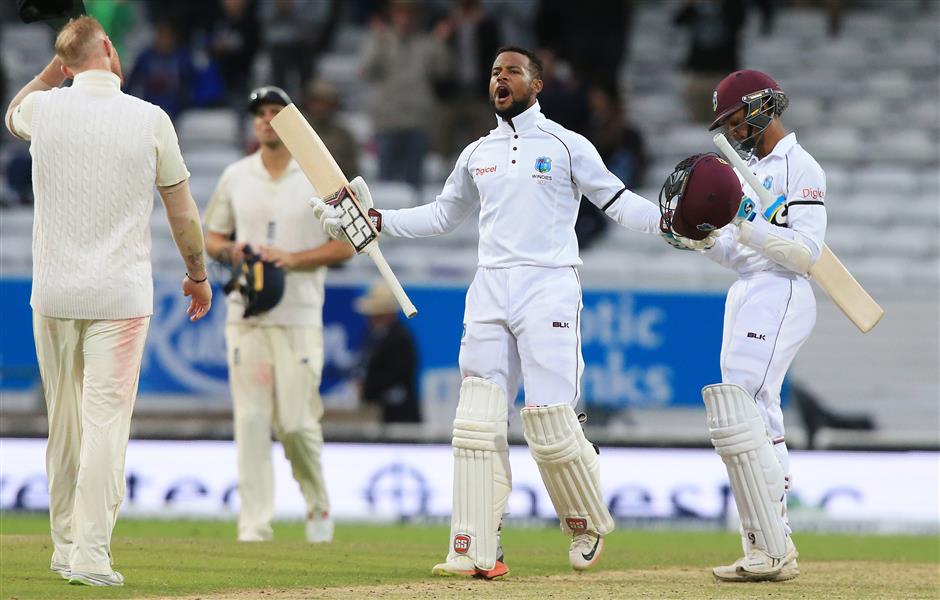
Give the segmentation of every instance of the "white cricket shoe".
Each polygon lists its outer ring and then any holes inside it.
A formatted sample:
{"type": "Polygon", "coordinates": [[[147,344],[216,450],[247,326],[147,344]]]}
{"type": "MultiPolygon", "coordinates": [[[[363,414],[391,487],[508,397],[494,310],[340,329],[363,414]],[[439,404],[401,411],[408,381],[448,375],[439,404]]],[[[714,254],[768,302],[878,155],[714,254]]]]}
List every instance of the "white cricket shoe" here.
{"type": "Polygon", "coordinates": [[[86,572],[72,571],[69,577],[69,584],[74,585],[101,586],[124,586],[124,578],[121,573],[114,571],[109,574],[95,574],[86,572]]]}
{"type": "Polygon", "coordinates": [[[508,567],[505,563],[501,552],[492,569],[484,569],[478,568],[471,558],[466,556],[458,556],[448,561],[435,565],[432,569],[432,575],[446,577],[452,576],[480,578],[490,580],[505,576],[509,573],[508,567]]]}
{"type": "Polygon", "coordinates": [[[505,562],[505,557],[500,543],[501,523],[497,535],[497,558],[492,569],[483,569],[478,567],[469,556],[458,556],[449,561],[435,565],[432,569],[432,575],[445,577],[449,576],[468,577],[490,580],[502,577],[509,573],[509,569],[505,562]]]}
{"type": "Polygon", "coordinates": [[[68,580],[70,577],[71,570],[69,565],[65,563],[52,562],[50,566],[50,570],[55,573],[59,575],[64,579],[68,580]]]}
{"type": "Polygon", "coordinates": [[[745,557],[740,558],[730,565],[715,567],[712,571],[715,578],[721,581],[736,582],[783,581],[796,578],[799,574],[799,570],[797,561],[798,553],[792,541],[787,539],[787,554],[782,558],[773,558],[763,551],[758,549],[750,550],[745,557]]]}
{"type": "Polygon", "coordinates": [[[327,512],[323,512],[318,515],[309,515],[305,526],[306,538],[309,543],[327,543],[332,542],[334,534],[334,523],[327,512]]]}
{"type": "Polygon", "coordinates": [[[604,546],[603,536],[595,532],[585,532],[573,536],[569,549],[569,561],[572,567],[576,570],[585,570],[589,568],[599,560],[603,550],[604,546]]]}

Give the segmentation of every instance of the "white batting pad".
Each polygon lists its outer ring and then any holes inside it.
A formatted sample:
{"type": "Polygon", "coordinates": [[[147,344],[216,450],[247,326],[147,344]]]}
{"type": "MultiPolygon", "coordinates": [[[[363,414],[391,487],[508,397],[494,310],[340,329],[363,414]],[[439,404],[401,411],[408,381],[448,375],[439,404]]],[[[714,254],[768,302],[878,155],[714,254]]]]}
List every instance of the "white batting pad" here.
{"type": "Polygon", "coordinates": [[[726,466],[744,534],[751,546],[762,550],[772,557],[781,558],[787,554],[787,535],[783,518],[785,486],[784,471],[777,458],[754,399],[742,387],[732,384],[717,384],[704,387],[702,391],[711,441],[726,466]]]}
{"type": "Polygon", "coordinates": [[[573,535],[587,531],[606,534],[614,530],[614,523],[601,494],[598,453],[585,436],[573,408],[565,403],[551,406],[528,406],[521,409],[525,437],[560,520],[562,530],[573,535]]]}
{"type": "Polygon", "coordinates": [[[469,556],[478,568],[487,570],[495,567],[498,551],[498,532],[503,512],[511,490],[511,476],[508,454],[507,430],[508,426],[508,402],[501,387],[483,378],[467,377],[462,382],[453,430],[454,474],[453,507],[451,530],[451,543],[448,560],[460,556],[469,556]]]}

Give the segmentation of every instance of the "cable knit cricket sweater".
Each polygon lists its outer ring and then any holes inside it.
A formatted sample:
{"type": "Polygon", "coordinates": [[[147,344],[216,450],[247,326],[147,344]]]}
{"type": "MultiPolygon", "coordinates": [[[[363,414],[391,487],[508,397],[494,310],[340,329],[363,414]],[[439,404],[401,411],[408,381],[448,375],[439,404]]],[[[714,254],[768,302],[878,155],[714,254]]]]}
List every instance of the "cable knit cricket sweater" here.
{"type": "Polygon", "coordinates": [[[74,85],[40,94],[33,109],[31,148],[35,211],[33,229],[33,280],[31,307],[44,316],[77,319],[124,319],[150,315],[153,311],[150,222],[157,161],[153,131],[160,108],[120,92],[107,96],[91,94],[74,85]]]}

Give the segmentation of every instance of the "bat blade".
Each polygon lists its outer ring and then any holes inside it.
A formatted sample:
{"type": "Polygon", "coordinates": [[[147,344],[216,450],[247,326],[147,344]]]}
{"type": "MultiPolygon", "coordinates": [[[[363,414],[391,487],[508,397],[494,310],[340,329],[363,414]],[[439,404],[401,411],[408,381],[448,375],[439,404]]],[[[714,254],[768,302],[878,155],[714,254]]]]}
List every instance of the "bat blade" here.
{"type": "Polygon", "coordinates": [[[817,284],[825,290],[835,303],[863,333],[869,332],[881,319],[884,315],[885,311],[862,287],[828,246],[824,245],[820,257],[813,266],[810,272],[817,284]]]}
{"type": "Polygon", "coordinates": [[[283,108],[271,121],[271,124],[320,197],[328,202],[339,195],[339,191],[348,185],[348,181],[322,140],[293,103],[283,108]]]}
{"type": "Polygon", "coordinates": [[[348,181],[322,140],[294,104],[288,104],[271,121],[272,126],[320,197],[326,202],[335,205],[342,213],[342,224],[344,233],[357,252],[367,254],[376,265],[385,281],[395,296],[404,313],[410,318],[417,314],[417,310],[412,303],[378,247],[378,232],[352,192],[348,189],[348,181]]]}

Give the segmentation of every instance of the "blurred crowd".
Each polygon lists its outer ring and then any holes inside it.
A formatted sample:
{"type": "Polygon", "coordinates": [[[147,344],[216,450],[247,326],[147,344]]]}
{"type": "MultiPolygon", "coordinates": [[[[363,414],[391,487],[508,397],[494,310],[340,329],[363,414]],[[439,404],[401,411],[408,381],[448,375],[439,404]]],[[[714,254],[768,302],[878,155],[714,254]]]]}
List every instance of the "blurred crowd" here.
{"type": "MultiPolygon", "coordinates": [[[[385,2],[325,0],[148,0],[136,3],[126,0],[85,0],[87,11],[101,22],[123,56],[126,91],[162,107],[175,120],[192,108],[229,108],[244,116],[247,94],[253,85],[272,84],[284,88],[304,111],[349,178],[360,173],[359,154],[364,149],[338,116],[344,108],[344,96],[335,84],[317,75],[319,58],[333,50],[338,31],[345,26],[364,31],[358,51],[359,76],[369,91],[363,109],[375,135],[365,147],[376,154],[379,180],[402,181],[419,191],[425,183],[423,166],[429,153],[440,155],[446,164],[452,162],[463,147],[492,128],[494,118],[488,104],[488,71],[496,49],[506,43],[535,45],[546,64],[547,90],[542,96],[543,109],[549,117],[593,140],[615,172],[630,186],[640,185],[645,161],[640,131],[627,125],[618,83],[629,30],[632,2],[575,4],[562,0],[521,0],[483,3],[478,0],[437,1],[391,0],[385,2]],[[126,40],[142,28],[149,32],[149,43],[132,55],[126,51],[126,40]],[[257,78],[255,65],[262,55],[269,65],[265,82],[257,78]]],[[[30,203],[29,159],[25,149],[7,163],[9,187],[18,198],[4,203],[30,203]]],[[[578,227],[586,245],[603,230],[607,222],[585,201],[585,215],[578,227]]],[[[246,150],[252,150],[251,139],[244,139],[246,150]]]]}
{"type": "MultiPolygon", "coordinates": [[[[494,126],[487,91],[490,63],[498,46],[517,43],[535,48],[545,64],[545,88],[539,99],[546,116],[592,140],[610,169],[632,190],[643,186],[647,158],[641,129],[631,123],[621,85],[626,68],[633,15],[640,1],[496,0],[234,0],[84,0],[88,12],[99,19],[123,56],[126,91],[160,106],[175,120],[192,108],[229,108],[244,117],[248,92],[253,86],[273,84],[283,88],[305,112],[349,178],[360,173],[360,151],[376,154],[379,180],[404,182],[421,191],[426,159],[433,152],[449,166],[465,146],[494,126]],[[317,72],[321,57],[335,51],[337,37],[345,27],[364,32],[357,46],[358,77],[366,91],[361,110],[369,120],[372,139],[362,144],[339,116],[346,108],[343,90],[317,72]],[[148,43],[128,53],[125,41],[145,30],[148,43]],[[259,77],[259,57],[269,66],[259,77]]],[[[670,4],[676,34],[689,50],[682,66],[686,71],[688,114],[676,118],[704,122],[710,118],[709,97],[716,81],[739,66],[739,38],[749,11],[756,14],[766,32],[773,30],[775,11],[779,4],[817,6],[828,11],[831,35],[838,35],[842,0],[689,0],[670,4]]],[[[30,202],[29,159],[24,149],[5,161],[6,179],[4,205],[30,202]]],[[[583,202],[576,231],[584,248],[598,239],[609,223],[589,202],[583,202]]],[[[242,135],[246,151],[253,149],[244,127],[242,135]]],[[[6,87],[4,97],[16,91],[6,87]]]]}

